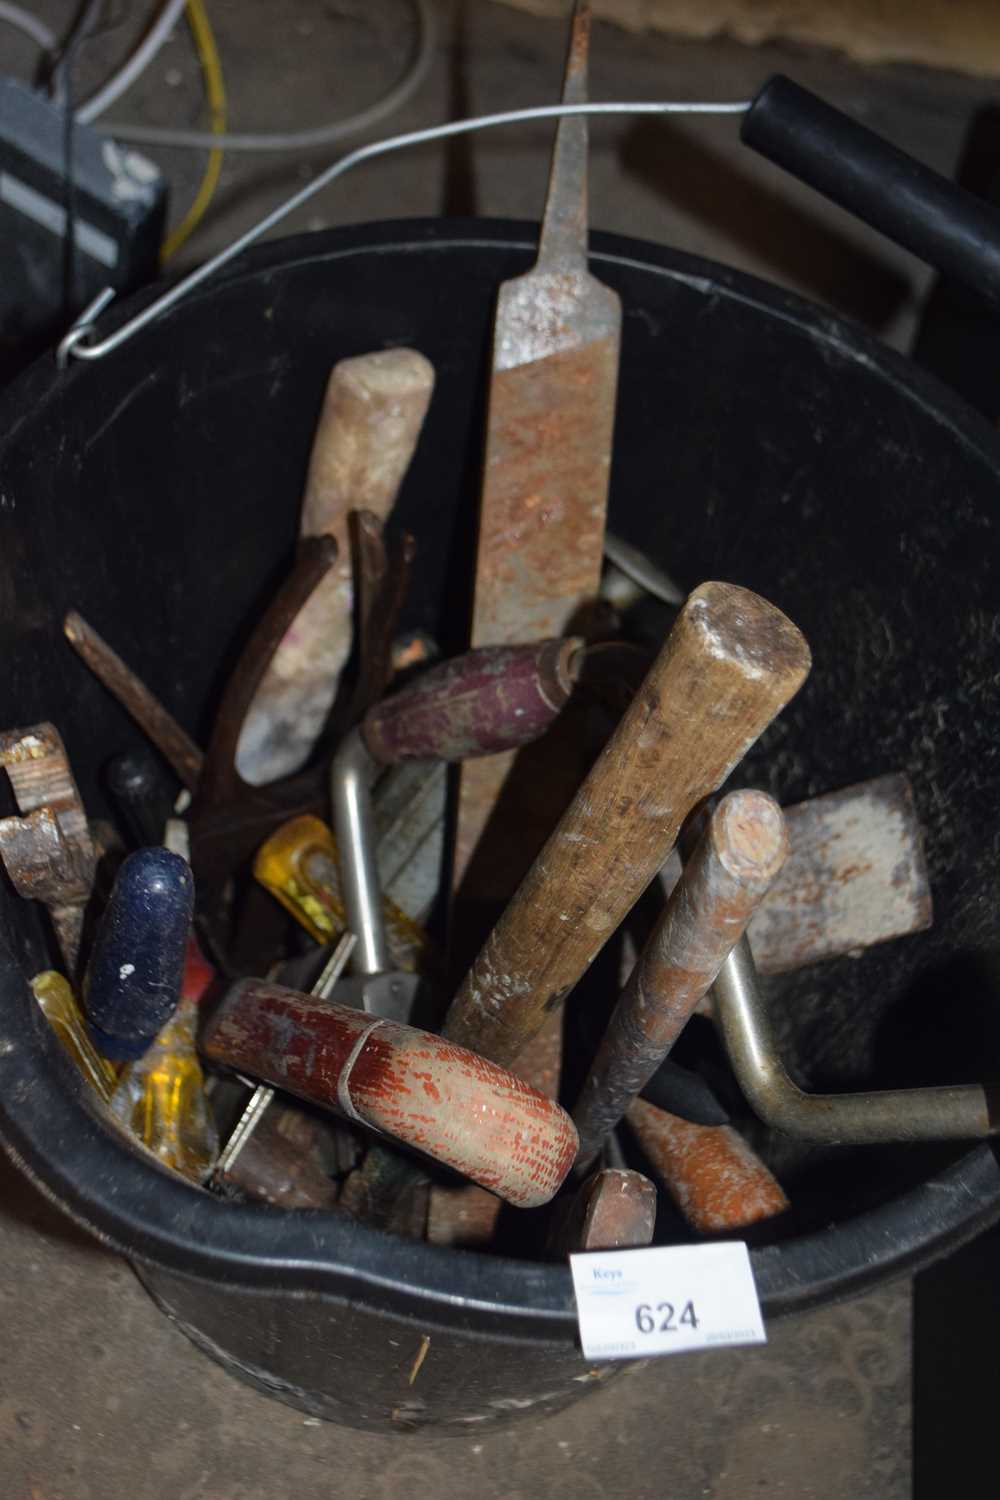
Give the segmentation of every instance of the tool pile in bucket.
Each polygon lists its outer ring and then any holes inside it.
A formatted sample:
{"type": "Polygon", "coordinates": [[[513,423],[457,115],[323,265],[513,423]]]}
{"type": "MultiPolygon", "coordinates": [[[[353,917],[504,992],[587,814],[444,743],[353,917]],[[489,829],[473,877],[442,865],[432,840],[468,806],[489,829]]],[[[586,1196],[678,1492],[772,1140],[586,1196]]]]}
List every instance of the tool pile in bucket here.
{"type": "MultiPolygon", "coordinates": [[[[502,1207],[548,1208],[532,1232],[539,1255],[651,1243],[662,1187],[696,1234],[742,1231],[787,1210],[785,1192],[735,1123],[741,1112],[806,1140],[851,1143],[992,1135],[986,1089],[978,1085],[829,1097],[802,1093],[785,1073],[756,979],[927,928],[932,906],[913,799],[905,775],[889,775],[785,809],[754,788],[719,791],[809,676],[810,648],[797,628],[773,603],[729,582],[705,581],[686,597],[648,561],[605,532],[621,319],[620,299],[587,271],[586,120],[560,120],[537,265],[499,288],[468,653],[440,661],[433,641],[398,629],[421,539],[392,532],[391,513],[433,398],[434,371],[420,352],[398,347],[340,360],[329,379],[306,480],[298,555],[229,677],[204,754],[87,620],[70,613],[66,639],[145,732],[151,749],[120,754],[107,768],[120,826],[89,824],[56,726],[17,727],[0,736],[0,753],[20,814],[0,820],[0,856],[18,893],[47,905],[63,965],[32,980],[38,1005],[81,1071],[95,1109],[158,1160],[206,1190],[282,1208],[329,1209],[438,1244],[499,1245],[502,1207]],[[613,942],[629,960],[603,1032],[567,1001],[613,942]],[[733,1073],[726,1079],[679,1065],[668,1055],[696,1011],[716,1026],[733,1073]],[[562,1044],[583,1064],[571,1096],[562,1044]]],[[[581,4],[574,15],[563,100],[585,102],[589,13],[581,4]]]]}

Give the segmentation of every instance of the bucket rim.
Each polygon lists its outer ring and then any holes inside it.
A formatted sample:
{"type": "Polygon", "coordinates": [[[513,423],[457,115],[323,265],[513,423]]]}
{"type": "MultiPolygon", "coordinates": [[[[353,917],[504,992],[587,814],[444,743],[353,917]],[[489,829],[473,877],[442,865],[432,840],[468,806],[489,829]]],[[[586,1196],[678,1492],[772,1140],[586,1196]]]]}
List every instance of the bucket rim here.
{"type": "MultiPolygon", "coordinates": [[[[305,1293],[347,1299],[367,1294],[391,1312],[510,1336],[563,1342],[576,1336],[575,1306],[568,1269],[402,1240],[331,1213],[276,1210],[221,1201],[166,1172],[105,1129],[80,1092],[82,1086],[39,1013],[15,959],[0,946],[0,1144],[45,1194],[100,1240],[131,1258],[178,1274],[245,1287],[297,1295],[305,1293]]],[[[827,1229],[750,1252],[765,1315],[771,1317],[849,1295],[928,1263],[1000,1219],[1000,1166],[994,1146],[984,1142],[922,1184],[827,1229]]],[[[992,468],[1000,470],[1000,436],[953,392],[861,328],[759,278],[697,257],[623,236],[595,232],[590,239],[593,265],[626,264],[764,310],[904,388],[926,411],[992,468]]],[[[537,242],[537,225],[509,220],[406,219],[342,227],[255,246],[165,318],[188,315],[216,293],[313,261],[349,256],[490,248],[533,253],[537,242]]],[[[98,374],[80,360],[59,372],[50,353],[35,362],[0,395],[0,454],[47,405],[98,374]]],[[[133,314],[161,293],[159,284],[121,302],[120,315],[133,314]]]]}

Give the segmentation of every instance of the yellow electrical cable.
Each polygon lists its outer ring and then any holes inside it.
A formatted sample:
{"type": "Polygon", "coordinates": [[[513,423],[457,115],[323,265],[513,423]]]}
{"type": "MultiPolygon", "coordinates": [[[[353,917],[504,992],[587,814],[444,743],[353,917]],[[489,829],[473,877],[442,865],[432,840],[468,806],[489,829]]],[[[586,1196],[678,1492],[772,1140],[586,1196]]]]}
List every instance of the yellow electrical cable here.
{"type": "MultiPolygon", "coordinates": [[[[210,128],[213,134],[222,135],[226,128],[226,101],[222,70],[214,35],[202,0],[187,0],[186,13],[201,67],[210,114],[210,128]]],[[[161,261],[166,261],[178,251],[199,224],[207,209],[218,184],[224,152],[221,148],[213,147],[209,153],[204,174],[196,196],[184,218],[167,236],[161,248],[161,261]]]]}

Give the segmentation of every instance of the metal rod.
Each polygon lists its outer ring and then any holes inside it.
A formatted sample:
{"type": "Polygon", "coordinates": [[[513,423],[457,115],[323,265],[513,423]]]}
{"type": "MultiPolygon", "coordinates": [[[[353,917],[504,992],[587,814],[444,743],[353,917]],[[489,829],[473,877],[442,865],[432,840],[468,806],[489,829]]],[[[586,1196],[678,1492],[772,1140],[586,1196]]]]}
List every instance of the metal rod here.
{"type": "Polygon", "coordinates": [[[365,745],[360,730],[354,729],[344,738],[334,758],[331,770],[331,798],[336,838],[341,860],[342,895],[349,929],[358,937],[352,966],[356,972],[367,976],[387,972],[391,965],[382,907],[381,890],[375,859],[376,844],[370,786],[377,764],[365,745]]]}
{"type": "MultiPolygon", "coordinates": [[[[257,1084],[253,1089],[252,1095],[229,1137],[211,1174],[216,1183],[230,1171],[273,1100],[276,1090],[265,1084],[257,1084]]],[[[339,979],[356,943],[355,935],[349,931],[341,937],[315,983],[311,993],[318,999],[327,999],[339,979]]]]}
{"type": "Polygon", "coordinates": [[[329,184],[361,162],[390,152],[496,126],[574,115],[746,114],[751,100],[728,102],[609,102],[531,107],[451,122],[370,143],[345,155],[271,211],[217,255],[212,257],[108,336],[97,342],[86,342],[94,332],[96,319],[115,295],[113,288],[104,288],[70,328],[58,346],[56,356],[60,369],[66,366],[70,356],[93,362],[113,352],[163,313],[169,310],[241,252],[329,184]]]}
{"type": "Polygon", "coordinates": [[[1000,1086],[967,1085],[831,1095],[805,1093],[794,1084],[782,1064],[761,993],[749,944],[745,936],[730,954],[716,979],[712,994],[727,1053],[739,1083],[751,1106],[766,1124],[788,1135],[817,1142],[847,1144],[981,1138],[996,1135],[1000,1126],[1000,1086]]]}
{"type": "Polygon", "coordinates": [[[683,604],[687,594],[642,551],[611,532],[606,530],[604,537],[604,553],[607,559],[634,583],[665,604],[678,607],[683,604]]]}
{"type": "Polygon", "coordinates": [[[133,718],[172,767],[185,786],[193,790],[197,785],[204,761],[202,752],[173,716],[87,621],[76,610],[69,610],[64,621],[64,634],[77,653],[104,686],[133,718]]]}

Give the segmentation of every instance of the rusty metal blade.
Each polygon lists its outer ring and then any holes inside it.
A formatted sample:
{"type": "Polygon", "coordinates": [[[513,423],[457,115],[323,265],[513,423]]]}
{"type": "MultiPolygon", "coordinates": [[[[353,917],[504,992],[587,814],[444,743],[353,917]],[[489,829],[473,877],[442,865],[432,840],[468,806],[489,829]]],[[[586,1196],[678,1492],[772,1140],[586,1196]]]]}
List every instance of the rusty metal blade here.
{"type": "MultiPolygon", "coordinates": [[[[756,969],[763,974],[776,974],[845,955],[856,955],[874,945],[927,929],[933,922],[933,905],[922,832],[911,783],[904,773],[882,775],[783,809],[790,847],[788,859],[750,924],[748,934],[756,969]]],[[[668,895],[680,876],[681,864],[675,850],[661,872],[660,881],[668,895]]],[[[700,1013],[711,1014],[711,996],[699,1008],[700,1013]]]]}
{"type": "MultiPolygon", "coordinates": [[[[617,378],[621,317],[620,298],[587,270],[587,125],[584,117],[569,117],[558,125],[538,258],[533,270],[500,286],[496,316],[471,634],[472,646],[530,641],[562,633],[599,588],[617,378]]],[[[460,881],[509,770],[511,755],[469,763],[462,769],[456,840],[456,884],[460,881]]],[[[578,3],[573,18],[563,93],[565,102],[586,102],[590,6],[578,3]]],[[[489,892],[502,901],[507,892],[489,892]]]]}
{"type": "Polygon", "coordinates": [[[760,972],[776,973],[847,953],[854,953],[890,939],[926,929],[932,923],[932,901],[920,825],[909,779],[901,775],[888,775],[804,802],[786,810],[791,855],[749,928],[751,946],[760,972]]]}

